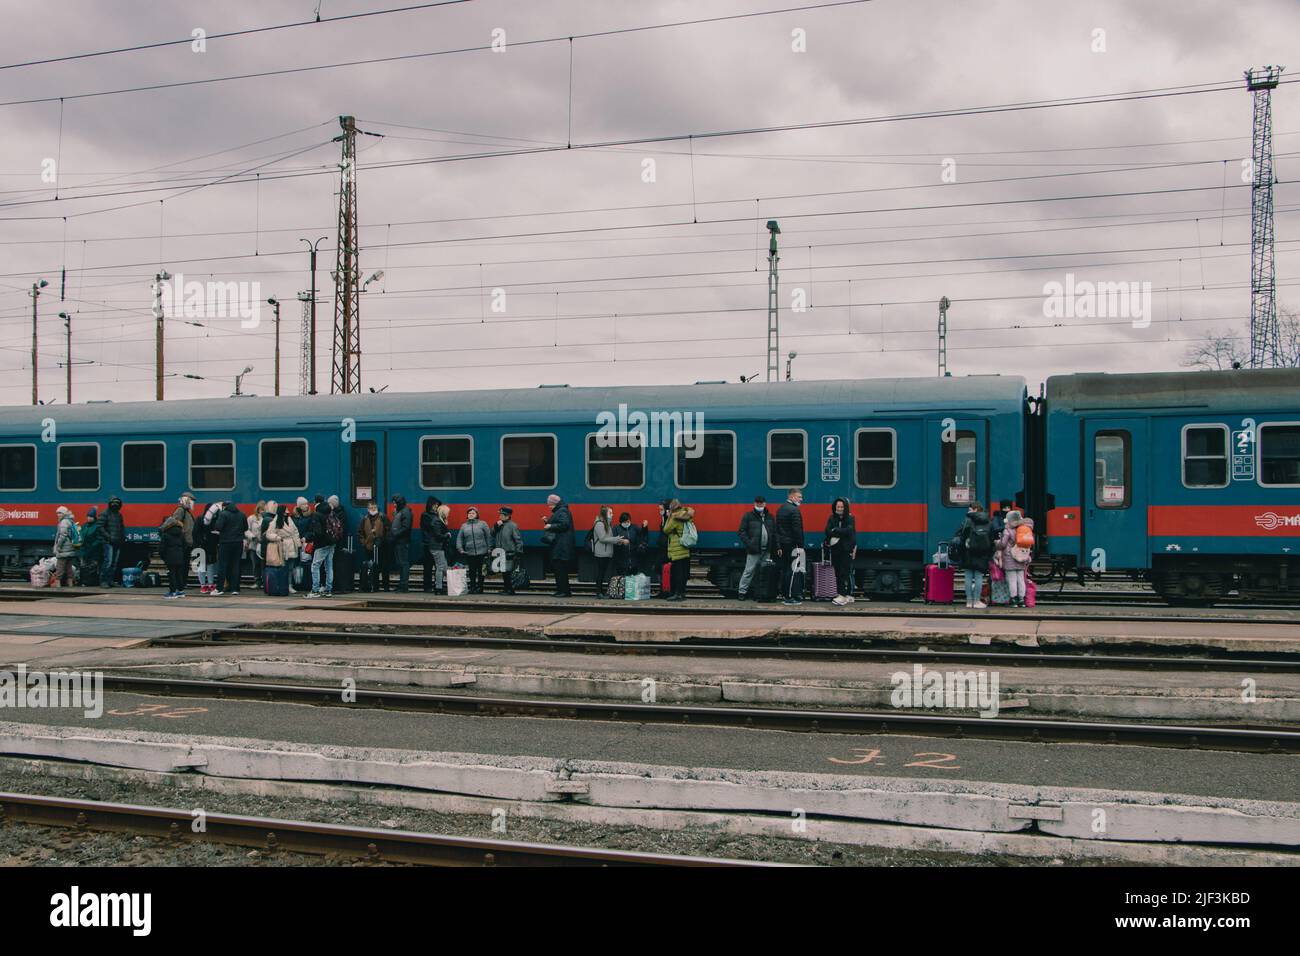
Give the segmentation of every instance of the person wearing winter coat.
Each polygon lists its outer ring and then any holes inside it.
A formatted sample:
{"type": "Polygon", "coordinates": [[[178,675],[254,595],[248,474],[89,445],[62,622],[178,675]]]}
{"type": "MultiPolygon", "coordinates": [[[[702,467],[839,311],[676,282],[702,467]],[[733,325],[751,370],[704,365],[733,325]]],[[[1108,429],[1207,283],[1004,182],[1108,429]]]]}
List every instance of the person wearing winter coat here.
{"type": "Polygon", "coordinates": [[[125,527],[122,511],[122,502],[119,497],[114,496],[109,499],[107,510],[102,520],[103,552],[100,577],[102,586],[110,588],[114,586],[117,569],[121,556],[121,551],[125,543],[125,527]]]}
{"type": "Polygon", "coordinates": [[[393,560],[399,575],[397,591],[403,593],[409,591],[410,552],[409,552],[413,521],[412,513],[403,495],[395,494],[391,499],[394,506],[394,514],[389,533],[393,546],[393,560]]]}
{"type": "Polygon", "coordinates": [[[480,518],[478,508],[470,507],[467,511],[467,518],[458,531],[456,537],[456,549],[464,559],[468,569],[468,594],[483,594],[484,575],[483,570],[485,561],[492,547],[493,536],[491,528],[480,518]]]}
{"type": "Polygon", "coordinates": [[[311,590],[307,597],[333,597],[335,540],[329,531],[328,524],[332,510],[328,502],[321,500],[316,506],[310,527],[312,549],[311,572],[311,590]]]}
{"type": "Polygon", "coordinates": [[[59,506],[56,511],[57,522],[53,550],[53,554],[57,562],[55,575],[51,586],[72,586],[74,582],[74,571],[73,562],[78,552],[77,533],[71,510],[65,506],[59,506]]]}
{"type": "Polygon", "coordinates": [[[216,502],[205,509],[200,506],[194,528],[194,546],[203,551],[203,560],[199,562],[197,574],[202,594],[211,594],[215,589],[217,574],[218,537],[213,524],[223,507],[222,502],[216,502]]]}
{"type": "Polygon", "coordinates": [[[543,543],[547,548],[556,583],[555,597],[572,597],[569,578],[575,556],[575,536],[573,519],[567,503],[557,493],[547,497],[547,504],[550,510],[549,515],[543,517],[543,543]]]}
{"type": "Polygon", "coordinates": [[[169,574],[169,590],[164,599],[177,599],[185,596],[185,588],[188,571],[189,552],[193,542],[193,499],[188,493],[181,496],[177,508],[160,526],[161,556],[169,574]]]}
{"type": "Polygon", "coordinates": [[[980,503],[972,503],[956,536],[961,545],[961,559],[959,563],[963,569],[966,586],[967,608],[982,609],[988,607],[981,599],[985,575],[996,548],[992,536],[990,519],[980,503]]]}
{"type": "Polygon", "coordinates": [[[87,518],[82,530],[81,567],[82,571],[81,582],[85,587],[89,582],[98,580],[103,554],[104,542],[101,523],[97,520],[98,509],[93,506],[88,509],[87,518]]]}
{"type": "Polygon", "coordinates": [[[832,603],[843,605],[854,602],[853,589],[852,560],[856,557],[857,545],[857,534],[855,520],[848,501],[841,497],[834,500],[825,530],[824,544],[836,573],[837,585],[837,596],[832,603]]]}
{"type": "Polygon", "coordinates": [[[739,525],[738,536],[746,551],[746,563],[739,583],[738,596],[740,600],[747,600],[753,579],[761,563],[774,557],[777,549],[774,518],[767,508],[764,496],[755,496],[753,508],[746,512],[739,525]]]}
{"type": "Polygon", "coordinates": [[[423,591],[442,593],[445,589],[445,578],[447,565],[446,552],[450,532],[444,520],[440,515],[443,505],[437,497],[429,496],[419,522],[422,541],[423,559],[423,591]]]}
{"type": "Polygon", "coordinates": [[[1032,550],[1025,552],[1016,546],[1016,531],[1021,525],[1025,525],[1032,531],[1034,524],[1032,518],[1024,517],[1020,511],[1012,510],[1006,515],[1005,528],[996,545],[1001,555],[1001,563],[1007,582],[1011,607],[1026,607],[1027,569],[1032,562],[1032,550]]]}
{"type": "Polygon", "coordinates": [[[597,599],[607,598],[607,584],[616,547],[615,542],[616,538],[613,531],[612,509],[608,506],[602,506],[592,528],[592,552],[595,559],[596,571],[595,585],[597,599]]]}
{"type": "Polygon", "coordinates": [[[512,508],[503,505],[499,510],[499,517],[494,527],[494,548],[501,549],[505,556],[505,566],[503,574],[503,589],[506,594],[515,594],[513,573],[519,559],[524,553],[522,536],[512,516],[512,508]]]}
{"type": "Polygon", "coordinates": [[[254,582],[262,581],[262,572],[264,545],[262,538],[262,528],[267,505],[266,500],[260,500],[256,504],[247,519],[244,550],[251,563],[254,582]]]}
{"type": "Polygon", "coordinates": [[[786,503],[781,506],[776,515],[775,524],[777,539],[777,552],[780,563],[780,582],[779,593],[785,605],[797,605],[802,603],[802,591],[796,593],[792,590],[794,582],[793,564],[796,552],[805,551],[804,525],[800,508],[803,497],[801,489],[793,488],[788,491],[786,503]]]}
{"type": "Polygon", "coordinates": [[[674,498],[669,509],[669,517],[664,526],[663,533],[667,541],[667,556],[671,563],[669,600],[681,601],[685,599],[690,569],[690,548],[682,543],[682,537],[688,523],[693,522],[694,509],[683,505],[674,498]]]}
{"type": "MultiPolygon", "coordinates": [[[[380,576],[384,566],[383,561],[386,537],[389,529],[388,517],[380,511],[378,502],[372,500],[367,503],[367,509],[358,526],[358,534],[361,546],[360,563],[360,578],[363,590],[376,591],[380,590],[380,576]]],[[[387,590],[387,578],[385,573],[383,589],[387,590]]]]}
{"type": "Polygon", "coordinates": [[[644,527],[632,524],[630,512],[622,512],[619,518],[619,523],[612,528],[614,550],[613,563],[618,573],[625,576],[637,573],[644,550],[646,534],[644,527]]]}
{"type": "Polygon", "coordinates": [[[218,538],[218,567],[216,589],[210,593],[215,596],[230,594],[238,595],[240,590],[241,562],[248,522],[233,501],[226,501],[212,523],[218,538]]]}
{"type": "MultiPolygon", "coordinates": [[[[266,567],[292,567],[298,560],[301,547],[301,540],[296,526],[285,505],[276,505],[274,515],[264,533],[265,545],[264,557],[266,567]]],[[[291,579],[289,589],[290,594],[296,593],[291,579]]]]}

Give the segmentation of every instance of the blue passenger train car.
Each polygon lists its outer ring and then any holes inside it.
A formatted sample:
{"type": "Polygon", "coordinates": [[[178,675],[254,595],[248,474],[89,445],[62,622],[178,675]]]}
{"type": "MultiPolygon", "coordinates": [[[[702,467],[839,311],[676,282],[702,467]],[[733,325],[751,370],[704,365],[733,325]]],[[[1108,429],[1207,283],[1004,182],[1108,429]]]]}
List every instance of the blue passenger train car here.
{"type": "Polygon", "coordinates": [[[1025,489],[1025,384],[1019,377],[971,377],[594,388],[553,388],[272,398],[248,398],[0,409],[0,555],[13,567],[49,553],[57,505],[68,505],[81,522],[89,506],[120,496],[136,559],[157,541],[157,526],[187,489],[202,503],[232,499],[244,510],[261,498],[291,504],[298,495],[339,494],[349,512],[348,531],[355,531],[359,508],[401,492],[418,515],[425,497],[435,495],[453,508],[453,525],[475,504],[490,521],[498,505],[511,504],[535,571],[541,572],[540,541],[547,494],[560,493],[571,505],[580,536],[604,503],[658,529],[656,505],[673,496],[694,507],[701,541],[696,553],[720,589],[734,589],[744,559],[735,532],[757,493],[779,506],[791,486],[804,489],[804,523],[817,547],[833,498],[849,498],[859,527],[858,580],[871,595],[906,597],[919,593],[924,562],[959,526],[969,501],[1021,496],[1025,489]],[[639,441],[617,438],[636,423],[638,411],[647,419],[639,441]]]}
{"type": "Polygon", "coordinates": [[[1046,385],[1046,461],[1047,557],[1070,569],[1126,571],[1150,580],[1155,591],[1172,602],[1209,602],[1235,588],[1246,598],[1300,597],[1300,369],[1134,374],[1080,374],[1048,378],[1046,385]]]}

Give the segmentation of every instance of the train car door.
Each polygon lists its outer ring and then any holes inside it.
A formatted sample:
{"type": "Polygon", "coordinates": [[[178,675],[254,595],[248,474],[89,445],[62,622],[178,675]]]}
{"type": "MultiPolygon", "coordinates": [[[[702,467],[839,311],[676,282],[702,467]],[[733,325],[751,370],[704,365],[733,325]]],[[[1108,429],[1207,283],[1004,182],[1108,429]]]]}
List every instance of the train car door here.
{"type": "Polygon", "coordinates": [[[379,502],[381,511],[385,510],[388,497],[387,482],[387,453],[386,432],[376,429],[359,429],[346,457],[348,471],[347,484],[349,498],[353,507],[365,508],[371,500],[379,502]]]}
{"type": "Polygon", "coordinates": [[[1149,563],[1146,484],[1144,478],[1147,473],[1147,420],[1134,419],[1085,419],[1081,460],[1084,464],[1081,502],[1083,513],[1083,561],[1091,570],[1145,568],[1149,563]]]}
{"type": "Polygon", "coordinates": [[[929,511],[927,556],[941,542],[947,542],[962,524],[970,504],[977,501],[987,505],[989,465],[988,456],[987,422],[982,419],[945,418],[927,420],[926,433],[927,476],[927,503],[929,511]]]}

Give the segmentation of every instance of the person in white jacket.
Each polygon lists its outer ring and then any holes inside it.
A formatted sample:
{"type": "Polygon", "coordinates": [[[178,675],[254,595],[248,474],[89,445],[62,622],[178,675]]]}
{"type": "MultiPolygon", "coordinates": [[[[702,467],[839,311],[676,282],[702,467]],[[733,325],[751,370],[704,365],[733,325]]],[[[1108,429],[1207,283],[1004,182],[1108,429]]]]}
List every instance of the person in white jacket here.
{"type": "Polygon", "coordinates": [[[602,506],[592,528],[592,550],[596,566],[596,595],[599,600],[607,597],[606,588],[613,556],[616,537],[613,530],[613,514],[610,506],[602,506]]]}

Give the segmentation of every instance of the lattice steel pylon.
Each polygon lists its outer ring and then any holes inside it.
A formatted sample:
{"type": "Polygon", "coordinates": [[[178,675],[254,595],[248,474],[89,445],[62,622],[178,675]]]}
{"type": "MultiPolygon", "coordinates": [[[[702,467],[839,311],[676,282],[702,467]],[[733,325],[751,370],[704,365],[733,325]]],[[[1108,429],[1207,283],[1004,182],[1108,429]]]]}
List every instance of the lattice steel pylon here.
{"type": "Polygon", "coordinates": [[[356,167],[356,129],[354,116],[340,116],[339,120],[343,133],[333,140],[342,143],[342,152],[337,235],[336,267],[333,276],[335,283],[335,309],[332,360],[331,393],[352,393],[361,391],[361,348],[359,306],[360,298],[359,235],[357,210],[356,167]]]}
{"type": "Polygon", "coordinates": [[[779,261],[777,237],[781,231],[777,220],[769,220],[766,225],[770,234],[768,262],[769,266],[768,283],[767,382],[780,381],[779,307],[778,290],[779,286],[778,265],[779,261]]]}
{"type": "Polygon", "coordinates": [[[310,395],[311,337],[310,330],[311,292],[298,292],[297,298],[301,305],[300,348],[300,382],[299,395],[310,395]]]}
{"type": "Polygon", "coordinates": [[[1272,146],[1271,92],[1278,84],[1283,67],[1272,65],[1246,71],[1247,89],[1253,93],[1253,132],[1251,206],[1251,279],[1250,368],[1275,367],[1279,364],[1280,340],[1276,313],[1274,257],[1273,151],[1272,146]]]}

